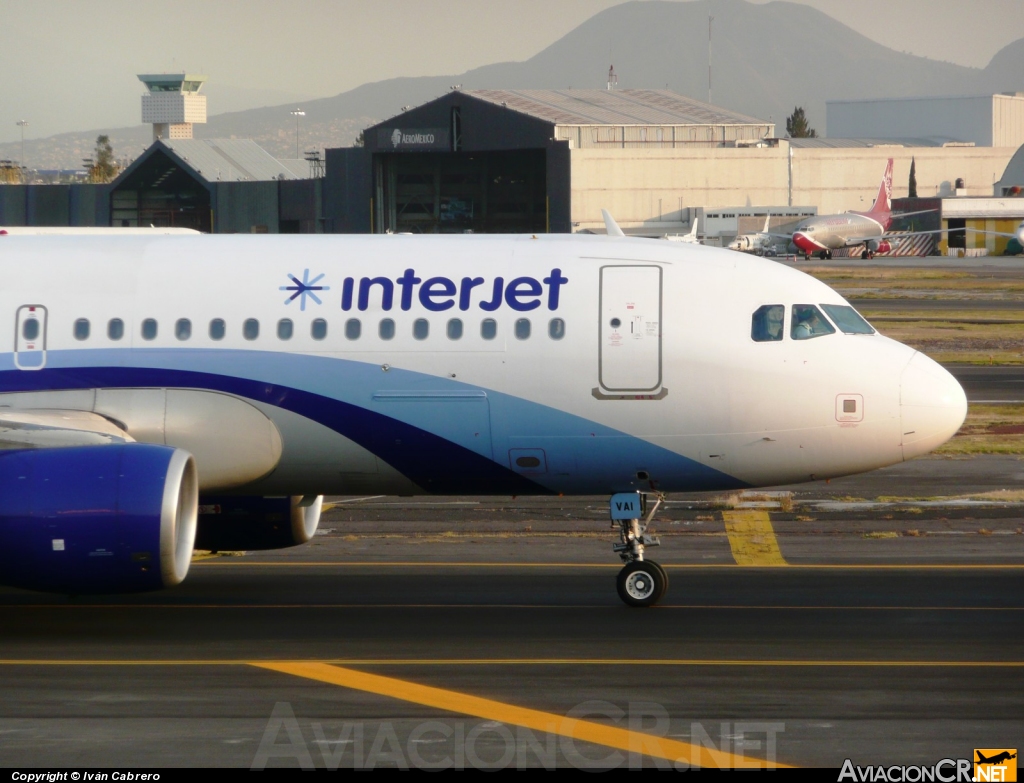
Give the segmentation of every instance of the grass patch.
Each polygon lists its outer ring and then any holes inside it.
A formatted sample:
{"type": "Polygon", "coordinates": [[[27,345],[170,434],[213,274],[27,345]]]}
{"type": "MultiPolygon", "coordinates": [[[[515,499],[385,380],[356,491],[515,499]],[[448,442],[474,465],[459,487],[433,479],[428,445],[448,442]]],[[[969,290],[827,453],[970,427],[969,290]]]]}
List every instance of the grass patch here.
{"type": "Polygon", "coordinates": [[[959,432],[948,442],[935,451],[940,454],[1024,454],[1024,405],[971,405],[968,411],[967,417],[959,432]]]}
{"type": "Polygon", "coordinates": [[[961,270],[953,271],[911,268],[868,268],[808,266],[800,269],[834,288],[845,297],[870,298],[982,299],[1006,299],[1007,295],[1024,293],[1024,279],[1017,280],[992,274],[984,270],[961,270]]]}

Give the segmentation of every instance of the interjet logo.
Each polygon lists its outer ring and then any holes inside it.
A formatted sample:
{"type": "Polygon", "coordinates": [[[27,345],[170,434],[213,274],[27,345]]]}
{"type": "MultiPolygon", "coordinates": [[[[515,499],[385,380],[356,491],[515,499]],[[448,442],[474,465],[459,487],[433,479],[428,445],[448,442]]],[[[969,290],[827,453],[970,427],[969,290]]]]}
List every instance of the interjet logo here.
{"type": "Polygon", "coordinates": [[[325,275],[321,274],[310,280],[309,275],[309,270],[305,268],[301,281],[291,273],[287,275],[294,285],[280,286],[279,290],[293,292],[285,301],[286,306],[298,298],[300,302],[300,310],[304,312],[307,297],[311,298],[317,305],[322,304],[321,299],[313,292],[330,290],[330,286],[316,285],[325,275]]]}

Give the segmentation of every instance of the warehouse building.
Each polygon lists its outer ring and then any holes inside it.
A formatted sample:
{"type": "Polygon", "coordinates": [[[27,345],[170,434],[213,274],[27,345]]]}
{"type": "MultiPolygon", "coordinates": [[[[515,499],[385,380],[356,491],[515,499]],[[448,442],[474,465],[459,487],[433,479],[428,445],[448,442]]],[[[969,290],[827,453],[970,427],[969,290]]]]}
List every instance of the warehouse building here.
{"type": "Polygon", "coordinates": [[[10,185],[0,188],[0,226],[102,226],[129,227],[148,226],[189,228],[212,233],[322,233],[322,178],[315,177],[316,161],[276,159],[251,140],[219,139],[158,139],[110,184],[10,185]]]}
{"type": "MultiPolygon", "coordinates": [[[[694,152],[758,144],[775,133],[773,124],[661,90],[458,90],[365,130],[364,147],[327,151],[325,211],[334,232],[571,232],[585,223],[600,223],[600,212],[577,203],[599,199],[596,194],[633,192],[643,203],[641,222],[651,216],[651,187],[635,181],[630,163],[638,154],[694,152]],[[615,173],[581,163],[585,156],[606,154],[625,165],[615,173]]],[[[661,197],[660,214],[672,228],[680,227],[683,205],[678,189],[670,189],[661,197]]],[[[626,224],[634,222],[634,208],[619,211],[626,224]]],[[[615,210],[616,203],[601,203],[615,210]]]]}
{"type": "Polygon", "coordinates": [[[827,134],[829,138],[906,138],[925,137],[948,142],[972,143],[980,147],[1018,147],[1024,144],[1024,93],[1002,93],[993,95],[954,97],[925,97],[832,101],[826,103],[827,134]]]}
{"type": "MultiPolygon", "coordinates": [[[[915,162],[919,196],[989,196],[1017,146],[983,146],[932,138],[926,134],[905,138],[777,139],[773,124],[661,90],[456,90],[365,130],[363,147],[328,150],[324,202],[326,230],[336,232],[603,231],[602,209],[608,209],[627,233],[646,236],[686,233],[698,214],[739,214],[736,204],[752,208],[752,216],[782,207],[824,214],[869,208],[889,156],[895,160],[894,196],[907,196],[911,162],[915,162]]],[[[723,245],[732,238],[724,224],[711,232],[723,245]]]]}

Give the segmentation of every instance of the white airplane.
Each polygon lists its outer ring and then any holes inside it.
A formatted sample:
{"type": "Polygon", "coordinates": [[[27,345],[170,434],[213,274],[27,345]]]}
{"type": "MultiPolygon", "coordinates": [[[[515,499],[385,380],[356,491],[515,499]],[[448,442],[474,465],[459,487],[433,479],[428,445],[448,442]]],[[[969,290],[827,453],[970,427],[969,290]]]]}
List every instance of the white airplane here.
{"type": "Polygon", "coordinates": [[[748,488],[827,479],[912,459],[939,446],[958,430],[967,412],[964,391],[947,371],[921,353],[879,334],[834,290],[798,270],[708,247],[608,236],[0,236],[0,481],[0,585],[74,594],[143,591],[173,586],[186,577],[193,547],[253,550],[307,542],[317,529],[323,494],[606,494],[619,531],[619,595],[632,607],[659,601],[667,585],[664,570],[644,554],[653,544],[643,507],[647,494],[748,488]]]}
{"type": "Polygon", "coordinates": [[[737,236],[732,242],[728,244],[728,249],[748,253],[763,254],[766,249],[775,243],[773,239],[780,235],[769,233],[769,227],[771,215],[767,214],[762,232],[737,236]]]}
{"type": "Polygon", "coordinates": [[[698,218],[695,217],[693,221],[689,232],[684,235],[671,235],[667,234],[662,237],[662,239],[675,242],[679,242],[691,244],[701,244],[697,236],[698,224],[698,218]]]}

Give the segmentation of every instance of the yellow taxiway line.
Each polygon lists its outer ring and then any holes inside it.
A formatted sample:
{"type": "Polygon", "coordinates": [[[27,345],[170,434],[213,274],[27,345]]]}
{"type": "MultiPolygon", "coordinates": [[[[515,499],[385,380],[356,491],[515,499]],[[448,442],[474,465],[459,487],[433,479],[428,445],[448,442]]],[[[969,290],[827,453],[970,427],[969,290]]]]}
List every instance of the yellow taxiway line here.
{"type": "Polygon", "coordinates": [[[723,511],[722,514],[731,550],[736,564],[742,566],[784,566],[788,565],[780,550],[768,513],[764,511],[723,511]]]}
{"type": "Polygon", "coordinates": [[[633,753],[637,753],[694,766],[722,768],[764,768],[788,766],[776,763],[604,724],[518,706],[472,695],[324,663],[302,662],[253,662],[253,666],[268,670],[360,691],[388,697],[445,711],[513,725],[633,753]]]}

